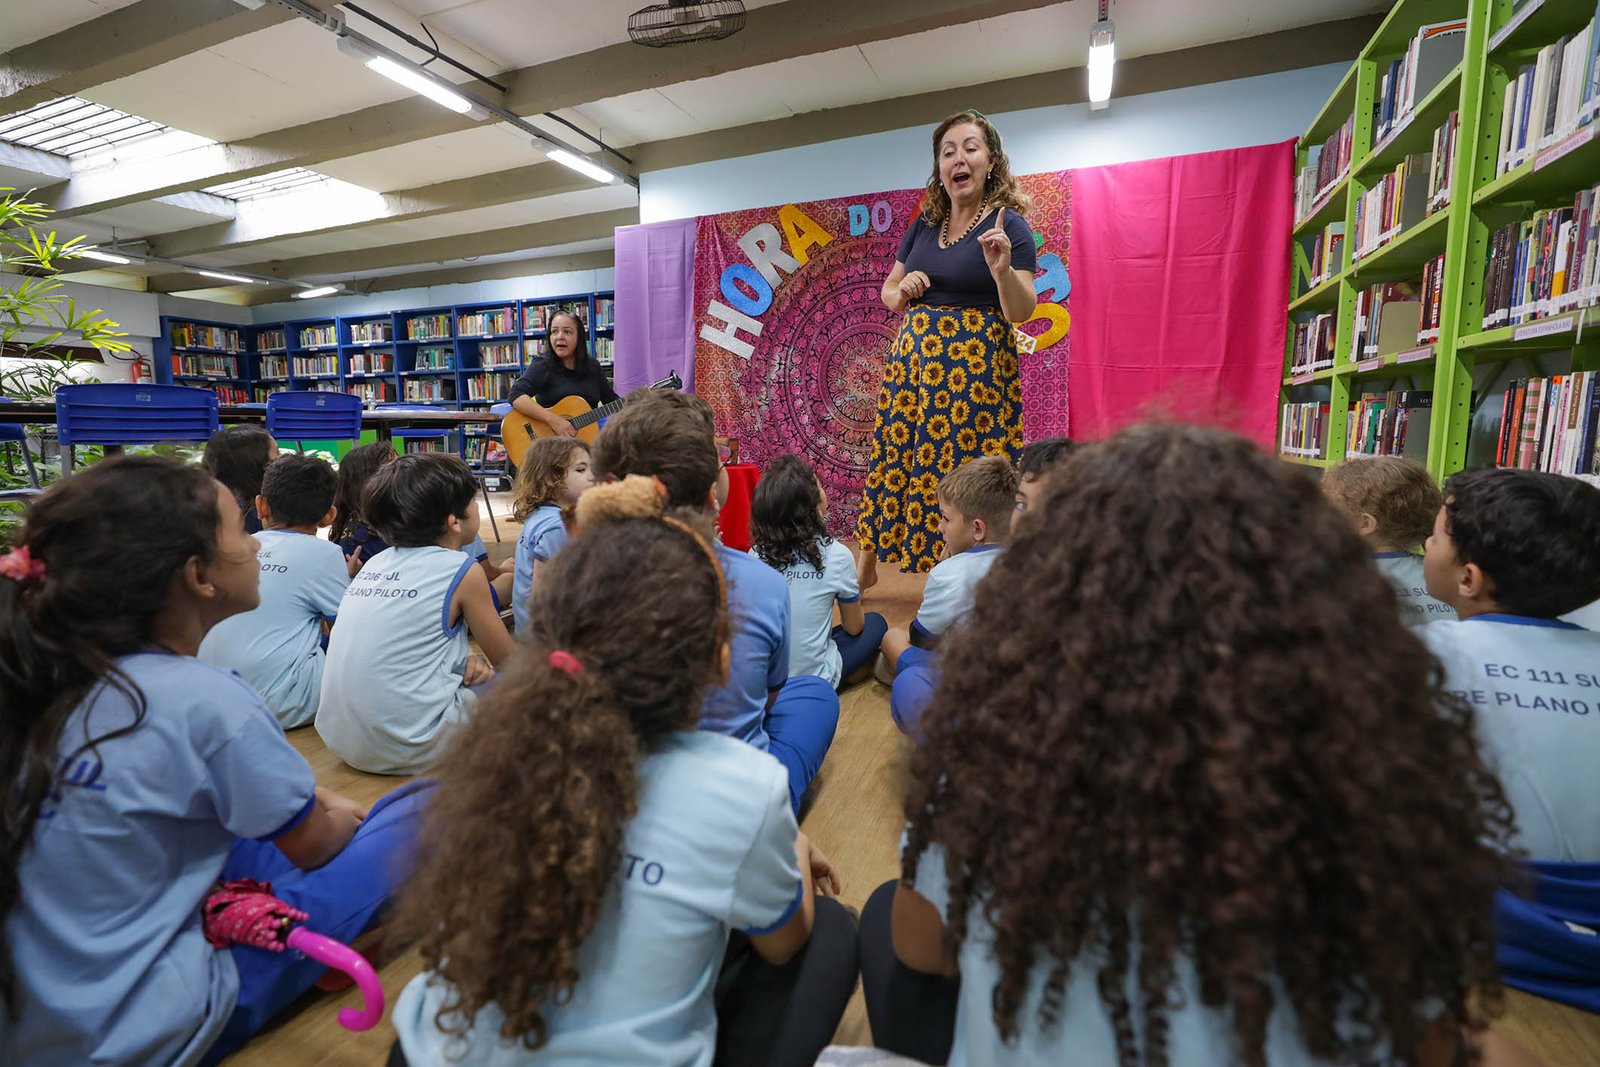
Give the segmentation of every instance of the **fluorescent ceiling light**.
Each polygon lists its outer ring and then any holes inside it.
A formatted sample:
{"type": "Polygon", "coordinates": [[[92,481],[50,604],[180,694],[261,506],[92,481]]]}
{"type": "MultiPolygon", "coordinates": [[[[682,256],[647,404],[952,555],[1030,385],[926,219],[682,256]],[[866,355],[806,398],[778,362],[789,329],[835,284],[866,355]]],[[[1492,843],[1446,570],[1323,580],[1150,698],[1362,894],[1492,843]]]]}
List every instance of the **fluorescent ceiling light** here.
{"type": "MultiPolygon", "coordinates": [[[[242,284],[257,282],[258,280],[238,275],[205,269],[192,268],[196,274],[214,279],[242,284]]],[[[264,281],[259,283],[266,284],[264,281]]]]}
{"type": "Polygon", "coordinates": [[[129,257],[101,251],[93,247],[73,249],[72,255],[76,257],[87,258],[94,260],[115,264],[126,265],[131,262],[129,257]]]}
{"type": "Polygon", "coordinates": [[[294,294],[294,298],[307,299],[333,295],[339,292],[339,285],[326,285],[302,290],[294,294]]]}
{"type": "Polygon", "coordinates": [[[338,36],[337,46],[340,51],[359,59],[371,70],[460,114],[467,114],[474,110],[472,102],[461,94],[451,89],[416,67],[404,64],[376,53],[362,41],[347,34],[338,36]]]}
{"type": "Polygon", "coordinates": [[[1111,95],[1115,60],[1114,41],[1114,25],[1109,19],[1096,22],[1091,31],[1091,40],[1088,61],[1088,93],[1091,109],[1098,110],[1106,107],[1111,95]]]}
{"type": "Polygon", "coordinates": [[[546,153],[548,158],[600,183],[607,184],[613,183],[616,179],[615,175],[581,156],[560,148],[551,148],[546,153]]]}

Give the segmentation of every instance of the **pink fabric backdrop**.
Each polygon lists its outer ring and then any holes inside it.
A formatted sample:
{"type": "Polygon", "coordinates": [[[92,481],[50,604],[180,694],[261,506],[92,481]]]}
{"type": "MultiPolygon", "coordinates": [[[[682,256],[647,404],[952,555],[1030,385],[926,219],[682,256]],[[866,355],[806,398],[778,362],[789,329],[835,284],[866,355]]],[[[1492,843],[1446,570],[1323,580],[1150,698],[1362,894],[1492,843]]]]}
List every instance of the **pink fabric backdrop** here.
{"type": "Polygon", "coordinates": [[[1073,171],[1072,238],[1069,247],[1071,355],[1070,425],[1074,438],[1100,438],[1144,417],[1168,417],[1234,429],[1270,448],[1274,442],[1286,325],[1292,205],[1293,141],[1073,171]]]}

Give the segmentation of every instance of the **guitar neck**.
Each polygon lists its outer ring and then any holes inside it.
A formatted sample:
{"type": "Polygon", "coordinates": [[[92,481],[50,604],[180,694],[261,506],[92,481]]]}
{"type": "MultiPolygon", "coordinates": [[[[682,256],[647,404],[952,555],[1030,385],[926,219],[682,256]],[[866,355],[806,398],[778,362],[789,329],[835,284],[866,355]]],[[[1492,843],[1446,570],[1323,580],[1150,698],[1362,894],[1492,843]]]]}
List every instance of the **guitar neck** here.
{"type": "Polygon", "coordinates": [[[620,410],[624,406],[625,400],[620,398],[616,400],[573,417],[568,420],[574,428],[581,428],[608,416],[620,410]]]}

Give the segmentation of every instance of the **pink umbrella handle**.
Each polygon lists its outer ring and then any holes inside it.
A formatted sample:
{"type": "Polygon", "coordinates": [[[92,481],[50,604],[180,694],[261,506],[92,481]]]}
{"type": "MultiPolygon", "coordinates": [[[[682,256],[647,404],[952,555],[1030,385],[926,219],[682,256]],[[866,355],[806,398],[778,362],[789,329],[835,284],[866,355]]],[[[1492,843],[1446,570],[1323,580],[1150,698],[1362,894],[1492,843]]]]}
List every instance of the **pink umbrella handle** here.
{"type": "Polygon", "coordinates": [[[354,981],[362,993],[365,1003],[363,1009],[343,1008],[338,1017],[340,1023],[347,1031],[360,1032],[372,1029],[382,1019],[385,1003],[384,992],[378,977],[370,962],[347,945],[311,931],[300,925],[290,932],[286,941],[287,946],[325,965],[347,973],[354,981]]]}

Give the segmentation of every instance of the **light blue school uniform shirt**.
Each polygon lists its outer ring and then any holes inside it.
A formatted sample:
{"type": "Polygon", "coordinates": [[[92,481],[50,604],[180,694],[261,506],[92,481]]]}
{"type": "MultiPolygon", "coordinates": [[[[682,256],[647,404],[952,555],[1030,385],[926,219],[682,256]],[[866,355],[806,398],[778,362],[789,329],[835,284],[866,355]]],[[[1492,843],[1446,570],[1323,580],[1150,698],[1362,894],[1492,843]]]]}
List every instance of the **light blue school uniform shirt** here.
{"type": "Polygon", "coordinates": [[[235,671],[262,696],[285,729],[306,725],[314,719],[319,701],[324,660],[321,622],[334,620],[350,577],[341,547],[311,535],[285,530],[264,530],[259,534],[260,604],[255,610],[231,617],[214,627],[199,646],[198,659],[210,665],[235,671]]]}
{"type": "Polygon", "coordinates": [[[972,608],[975,588],[999,558],[1000,546],[983,544],[973,546],[936,564],[928,574],[922,600],[911,628],[927,636],[940,636],[960,622],[972,608]]]}
{"type": "MultiPolygon", "coordinates": [[[[1039,1019],[1039,1005],[1052,963],[1041,945],[1017,1019],[1018,1034],[1013,1044],[1003,1043],[993,1016],[992,993],[1002,973],[993,955],[994,935],[979,906],[969,912],[968,933],[957,955],[961,981],[949,1067],[1002,1064],[1018,1067],[1058,1067],[1063,1064],[1107,1065],[1119,1062],[1112,1023],[1099,994],[1098,973],[1105,960],[1085,953],[1073,962],[1067,978],[1064,1004],[1054,1028],[1046,1032],[1039,1019]]],[[[1199,982],[1191,960],[1182,956],[1174,961],[1174,990],[1169,996],[1167,1047],[1169,1062],[1187,1067],[1233,1067],[1237,1060],[1230,1016],[1201,1004],[1199,982]]],[[[1266,1027],[1265,1058],[1270,1067],[1331,1067],[1330,1062],[1314,1058],[1305,1048],[1288,994],[1277,979],[1269,979],[1275,1005],[1266,1027]]],[[[950,900],[943,849],[933,844],[919,859],[914,889],[946,916],[950,900]]],[[[1137,1006],[1143,997],[1138,988],[1138,946],[1133,945],[1124,990],[1130,1004],[1137,1006]]],[[[1135,1038],[1142,1058],[1147,1049],[1136,1023],[1135,1038]]]]}
{"type": "Polygon", "coordinates": [[[316,728],[329,749],[354,768],[373,773],[408,774],[423,772],[437,757],[452,727],[467,718],[475,704],[475,694],[462,686],[470,647],[464,614],[452,625],[450,604],[456,588],[476,562],[455,548],[426,547],[393,547],[375,556],[351,582],[339,607],[339,622],[330,637],[316,728]]]}
{"type": "Polygon", "coordinates": [[[487,547],[479,534],[467,545],[460,550],[476,562],[480,562],[488,559],[487,547]]]}
{"type": "Polygon", "coordinates": [[[1481,615],[1462,621],[1433,623],[1418,632],[1446,668],[1445,688],[1462,695],[1473,708],[1487,758],[1500,777],[1516,816],[1518,844],[1536,861],[1600,862],[1600,788],[1596,788],[1596,769],[1600,767],[1600,634],[1563,621],[1507,615],[1481,615]]]}
{"type": "Polygon", "coordinates": [[[1372,557],[1376,567],[1391,584],[1399,601],[1401,621],[1408,626],[1420,626],[1431,622],[1456,620],[1456,611],[1447,604],[1428,595],[1427,591],[1422,557],[1408,552],[1375,552],[1372,557]]]}
{"type": "Polygon", "coordinates": [[[1600,630],[1600,600],[1562,617],[1564,621],[1570,622],[1591,630],[1600,630]]]}
{"type": "Polygon", "coordinates": [[[35,1067],[194,1064],[219,1035],[236,1002],[239,982],[230,953],[213,949],[203,937],[200,907],[222,871],[236,837],[270,840],[309,815],[315,800],[315,778],[258,695],[234,675],[172,653],[145,653],[120,658],[117,663],[146,699],[147,714],[131,732],[99,743],[96,752],[71,755],[81,740],[127,726],[136,718],[127,697],[103,685],[72,713],[62,733],[63,783],[46,802],[20,866],[21,899],[6,920],[6,935],[19,983],[19,1018],[0,1022],[0,1062],[35,1067]]]}
{"type": "Polygon", "coordinates": [[[765,934],[783,925],[801,905],[804,886],[795,856],[796,827],[790,808],[787,773],[776,760],[732,739],[702,732],[682,732],[638,765],[638,811],[625,830],[621,861],[599,919],[580,949],[578,967],[581,977],[569,1002],[542,1009],[551,1039],[536,1053],[498,1039],[504,1016],[492,1006],[479,1013],[467,1047],[438,1031],[434,1018],[446,995],[444,983],[425,972],[404,988],[391,1015],[407,1060],[414,1064],[460,1064],[487,1067],[534,1064],[710,1065],[715,1050],[716,1026],[713,993],[731,928],[765,934]]]}
{"type": "Polygon", "coordinates": [[[765,751],[769,743],[764,724],[769,691],[781,688],[789,677],[791,632],[789,594],[782,575],[749,553],[732,550],[719,543],[714,547],[726,581],[731,627],[729,682],[706,696],[698,728],[734,737],[765,751]]]}
{"type": "Polygon", "coordinates": [[[552,504],[538,506],[527,520],[519,536],[515,550],[512,593],[516,635],[525,638],[528,633],[529,606],[533,587],[533,570],[535,562],[548,562],[568,541],[568,533],[562,518],[561,509],[552,504]]]}
{"type": "MultiPolygon", "coordinates": [[[[850,603],[859,601],[860,595],[854,558],[846,547],[837,540],[827,539],[820,544],[823,566],[820,570],[803,560],[778,570],[787,585],[791,623],[791,645],[788,676],[810,675],[820,677],[837,689],[842,675],[842,656],[832,637],[832,614],[835,602],[850,603]]],[[[750,554],[760,559],[753,549],[750,554]]]]}

